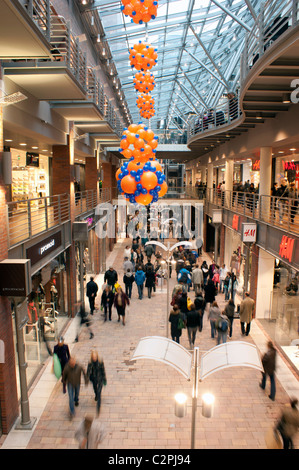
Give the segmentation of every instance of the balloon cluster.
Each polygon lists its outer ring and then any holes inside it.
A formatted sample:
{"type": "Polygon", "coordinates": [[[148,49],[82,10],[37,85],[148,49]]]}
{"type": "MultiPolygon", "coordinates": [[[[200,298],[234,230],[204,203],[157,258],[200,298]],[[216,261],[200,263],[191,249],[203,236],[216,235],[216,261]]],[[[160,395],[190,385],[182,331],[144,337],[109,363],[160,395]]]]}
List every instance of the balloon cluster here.
{"type": "Polygon", "coordinates": [[[162,168],[155,158],[155,150],[158,144],[158,139],[152,130],[147,128],[142,122],[138,124],[131,124],[128,128],[124,130],[120,144],[120,153],[127,159],[117,171],[116,174],[117,185],[119,190],[129,202],[145,205],[155,202],[166,193],[168,188],[165,180],[165,176],[162,172],[162,168]]]}
{"type": "Polygon", "coordinates": [[[147,93],[153,90],[155,86],[155,81],[154,76],[151,72],[147,71],[145,72],[137,72],[133,80],[134,85],[136,90],[140,92],[147,93]]]}
{"type": "Polygon", "coordinates": [[[131,17],[131,21],[137,24],[148,23],[151,19],[155,19],[157,15],[158,3],[156,0],[121,0],[122,5],[121,10],[125,16],[131,17]]]}
{"type": "Polygon", "coordinates": [[[140,110],[140,115],[145,118],[149,118],[148,119],[154,115],[155,111],[154,107],[155,101],[153,97],[149,94],[143,93],[139,95],[137,100],[136,101],[137,106],[140,110]]]}
{"type": "Polygon", "coordinates": [[[131,67],[137,70],[142,71],[150,70],[157,62],[157,51],[154,47],[149,44],[140,42],[130,48],[129,53],[129,58],[131,67]]]}

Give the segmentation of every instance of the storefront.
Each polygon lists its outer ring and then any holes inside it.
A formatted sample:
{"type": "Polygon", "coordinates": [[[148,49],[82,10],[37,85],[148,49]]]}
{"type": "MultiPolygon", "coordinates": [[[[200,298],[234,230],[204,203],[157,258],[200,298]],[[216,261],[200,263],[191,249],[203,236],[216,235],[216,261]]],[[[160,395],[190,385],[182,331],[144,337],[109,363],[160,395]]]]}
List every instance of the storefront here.
{"type": "Polygon", "coordinates": [[[295,182],[297,191],[299,188],[299,154],[292,153],[294,154],[277,157],[275,163],[275,180],[280,186],[280,181],[283,177],[287,179],[288,183],[295,182]]]}
{"type": "Polygon", "coordinates": [[[38,198],[49,196],[49,157],[37,153],[24,151],[11,148],[10,150],[12,161],[12,180],[10,198],[11,201],[16,203],[16,209],[19,210],[26,206],[26,200],[31,199],[37,199],[36,203],[38,208],[39,203],[38,198]]]}

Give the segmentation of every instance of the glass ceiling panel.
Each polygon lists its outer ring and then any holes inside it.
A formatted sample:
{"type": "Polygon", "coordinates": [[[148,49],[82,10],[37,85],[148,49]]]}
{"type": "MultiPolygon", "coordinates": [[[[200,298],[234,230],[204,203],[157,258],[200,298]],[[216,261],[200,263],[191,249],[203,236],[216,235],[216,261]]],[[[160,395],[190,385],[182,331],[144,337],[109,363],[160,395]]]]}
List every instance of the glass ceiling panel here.
{"type": "Polygon", "coordinates": [[[151,119],[149,125],[156,130],[162,120],[167,127],[175,129],[174,120],[180,116],[186,121],[190,115],[216,105],[223,99],[223,93],[237,89],[240,67],[240,56],[247,30],[253,27],[254,19],[248,6],[252,7],[257,17],[260,11],[261,0],[202,0],[158,0],[158,13],[156,19],[141,25],[133,23],[130,18],[123,15],[120,1],[94,0],[93,7],[99,14],[117,71],[133,123],[141,121],[136,102],[138,94],[135,90],[133,80],[136,70],[131,68],[129,61],[129,48],[139,41],[147,41],[158,50],[158,63],[151,70],[155,77],[156,85],[151,94],[155,101],[155,115],[151,119]]]}

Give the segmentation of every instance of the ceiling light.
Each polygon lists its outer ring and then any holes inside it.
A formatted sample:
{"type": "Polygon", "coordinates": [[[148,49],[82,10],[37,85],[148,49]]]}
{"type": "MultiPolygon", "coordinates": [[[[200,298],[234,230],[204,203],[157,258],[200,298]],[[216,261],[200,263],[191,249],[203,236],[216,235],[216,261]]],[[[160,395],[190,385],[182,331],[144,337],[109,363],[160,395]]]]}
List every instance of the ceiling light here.
{"type": "Polygon", "coordinates": [[[290,148],[290,151],[296,151],[296,148],[290,148]]]}
{"type": "Polygon", "coordinates": [[[283,154],[284,152],[285,151],[280,151],[277,153],[283,154]]]}
{"type": "Polygon", "coordinates": [[[27,146],[27,144],[25,143],[21,143],[18,145],[23,146],[27,146]]]}
{"type": "Polygon", "coordinates": [[[5,142],[12,142],[12,139],[5,139],[5,142]]]}
{"type": "Polygon", "coordinates": [[[100,36],[100,34],[98,34],[97,39],[98,44],[99,43],[101,39],[100,36]]]}
{"type": "Polygon", "coordinates": [[[260,113],[256,113],[256,119],[262,119],[262,114],[260,113]]]}
{"type": "Polygon", "coordinates": [[[91,26],[94,26],[94,16],[91,16],[91,26]]]}
{"type": "Polygon", "coordinates": [[[290,103],[289,93],[288,95],[288,93],[284,93],[282,97],[283,103],[290,103]]]}
{"type": "Polygon", "coordinates": [[[32,149],[38,149],[38,147],[37,146],[33,146],[32,149]]]}

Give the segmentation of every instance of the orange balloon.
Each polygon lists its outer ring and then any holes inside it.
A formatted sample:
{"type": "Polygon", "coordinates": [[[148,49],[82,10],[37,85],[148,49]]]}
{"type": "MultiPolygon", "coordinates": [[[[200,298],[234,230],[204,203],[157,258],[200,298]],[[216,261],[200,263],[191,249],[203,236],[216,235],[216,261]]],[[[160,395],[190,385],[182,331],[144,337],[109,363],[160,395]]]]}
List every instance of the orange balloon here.
{"type": "Polygon", "coordinates": [[[134,143],[136,138],[135,137],[135,133],[131,132],[130,131],[127,135],[127,142],[128,140],[129,144],[133,144],[134,143]]]}
{"type": "Polygon", "coordinates": [[[126,137],[122,139],[121,139],[120,143],[120,147],[123,149],[127,149],[128,148],[130,144],[127,138],[126,137]]]}
{"type": "Polygon", "coordinates": [[[146,139],[148,142],[153,140],[155,136],[154,132],[150,129],[148,129],[147,132],[147,137],[146,139]]]}
{"type": "Polygon", "coordinates": [[[151,171],[146,171],[142,174],[140,182],[144,188],[145,188],[149,191],[150,189],[154,189],[157,185],[158,181],[158,179],[155,173],[151,171]]]}
{"type": "Polygon", "coordinates": [[[152,164],[150,165],[155,167],[157,171],[162,171],[162,167],[158,161],[151,161],[150,163],[152,164]]]}
{"type": "Polygon", "coordinates": [[[134,145],[135,149],[139,149],[144,148],[145,143],[143,139],[139,138],[135,138],[137,139],[135,140],[134,145]]]}
{"type": "Polygon", "coordinates": [[[127,175],[123,177],[121,181],[121,187],[124,192],[129,194],[133,194],[135,192],[137,184],[135,180],[135,178],[130,175],[127,175]]]}
{"type": "Polygon", "coordinates": [[[153,196],[148,193],[146,194],[140,194],[139,196],[135,196],[135,201],[139,204],[145,205],[145,206],[151,203],[152,202],[153,196]]]}
{"type": "Polygon", "coordinates": [[[125,149],[120,153],[127,159],[128,159],[132,157],[132,150],[128,148],[126,149],[125,149]]]}
{"type": "Polygon", "coordinates": [[[135,160],[139,161],[141,156],[141,152],[140,149],[134,149],[132,153],[132,157],[133,156],[135,160]]]}
{"type": "Polygon", "coordinates": [[[118,177],[121,172],[122,172],[120,167],[116,172],[115,175],[116,180],[118,181],[118,177]]]}
{"type": "Polygon", "coordinates": [[[133,161],[130,161],[127,167],[128,171],[130,172],[132,171],[136,171],[143,168],[144,165],[141,163],[135,161],[135,160],[131,160],[133,161]]]}
{"type": "Polygon", "coordinates": [[[128,129],[130,132],[135,134],[136,133],[138,129],[138,125],[136,124],[130,124],[128,128],[128,129]]]}
{"type": "Polygon", "coordinates": [[[152,149],[156,149],[156,148],[158,145],[158,140],[154,139],[149,142],[148,143],[151,147],[152,149]]]}
{"type": "Polygon", "coordinates": [[[166,193],[168,189],[168,186],[166,182],[165,181],[160,185],[161,187],[161,189],[158,193],[159,197],[163,197],[166,193]]]}

